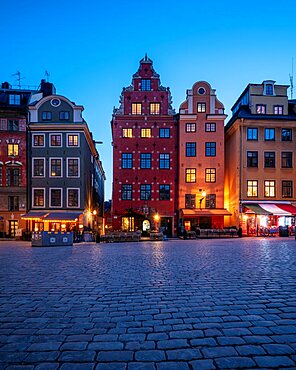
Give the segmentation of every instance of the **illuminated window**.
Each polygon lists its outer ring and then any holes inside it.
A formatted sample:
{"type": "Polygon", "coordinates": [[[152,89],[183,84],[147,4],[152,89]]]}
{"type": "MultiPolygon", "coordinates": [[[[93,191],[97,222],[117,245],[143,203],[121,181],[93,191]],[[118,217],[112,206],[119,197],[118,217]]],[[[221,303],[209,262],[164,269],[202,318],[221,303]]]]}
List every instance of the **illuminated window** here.
{"type": "Polygon", "coordinates": [[[125,138],[132,138],[133,136],[133,132],[132,128],[123,128],[122,131],[122,137],[125,138]]]}
{"type": "Polygon", "coordinates": [[[256,106],[256,113],[259,114],[265,114],[266,112],[266,105],[258,104],[256,106]]]}
{"type": "Polygon", "coordinates": [[[279,115],[283,115],[283,106],[281,105],[276,105],[272,108],[274,109],[274,114],[279,115]]]}
{"type": "Polygon", "coordinates": [[[258,152],[256,151],[248,151],[247,154],[247,167],[258,167],[258,152]]]}
{"type": "Polygon", "coordinates": [[[206,168],[205,171],[205,182],[209,182],[213,183],[216,182],[216,168],[206,168]]]}
{"type": "Polygon", "coordinates": [[[8,144],[8,156],[18,156],[19,154],[19,145],[17,144],[8,144]]]}
{"type": "Polygon", "coordinates": [[[249,128],[251,127],[247,128],[247,140],[256,140],[257,142],[258,138],[258,128],[249,128]]]}
{"type": "Polygon", "coordinates": [[[205,131],[208,132],[216,132],[216,123],[206,123],[205,126],[205,131]]]}
{"type": "Polygon", "coordinates": [[[151,200],[151,185],[149,184],[143,184],[141,185],[140,186],[140,199],[143,200],[151,200]]]}
{"type": "Polygon", "coordinates": [[[247,196],[250,197],[257,197],[258,195],[258,181],[256,180],[248,180],[247,183],[247,196]]]}
{"type": "Polygon", "coordinates": [[[264,155],[264,167],[267,168],[275,168],[275,152],[265,152],[264,155]]]}
{"type": "Polygon", "coordinates": [[[45,203],[45,189],[39,189],[35,188],[34,190],[33,188],[33,206],[36,207],[44,207],[45,203]]]}
{"type": "Polygon", "coordinates": [[[44,177],[45,175],[45,158],[33,158],[33,176],[36,177],[44,177]]]}
{"type": "Polygon", "coordinates": [[[208,208],[216,208],[216,194],[210,194],[206,195],[205,207],[208,208]]]}
{"type": "Polygon", "coordinates": [[[48,111],[43,111],[42,114],[42,120],[47,121],[52,119],[52,112],[48,111]]]}
{"type": "Polygon", "coordinates": [[[190,209],[194,209],[196,206],[196,195],[194,194],[185,194],[185,208],[190,209]]]}
{"type": "Polygon", "coordinates": [[[122,217],[122,224],[121,226],[122,230],[127,231],[135,231],[134,222],[134,217],[122,217]]]}
{"type": "Polygon", "coordinates": [[[273,180],[267,180],[265,181],[264,182],[264,196],[267,197],[275,197],[275,181],[273,180]]]}
{"type": "Polygon", "coordinates": [[[54,189],[55,188],[51,188],[50,190],[49,188],[50,206],[51,207],[62,207],[62,189],[58,188],[54,189]]]}
{"type": "Polygon", "coordinates": [[[281,131],[282,142],[283,141],[292,141],[292,129],[288,129],[284,128],[281,131]]]}
{"type": "Polygon", "coordinates": [[[79,207],[79,191],[81,191],[77,188],[68,188],[67,191],[67,203],[68,207],[79,207]]]}
{"type": "Polygon", "coordinates": [[[124,169],[131,169],[133,166],[133,154],[131,153],[122,153],[121,158],[121,167],[124,169]]]}
{"type": "Polygon", "coordinates": [[[170,154],[166,153],[163,153],[159,154],[159,168],[162,169],[169,169],[170,167],[170,154]]]}
{"type": "Polygon", "coordinates": [[[33,146],[36,147],[41,146],[39,147],[44,147],[44,134],[33,134],[33,146]]]}
{"type": "Polygon", "coordinates": [[[142,107],[141,103],[132,103],[132,114],[135,115],[140,115],[142,112],[142,107]]]}
{"type": "Polygon", "coordinates": [[[293,196],[293,182],[291,181],[282,181],[282,197],[285,198],[292,198],[293,196]]]}
{"type": "Polygon", "coordinates": [[[151,80],[147,79],[142,79],[141,82],[141,90],[144,91],[150,91],[151,89],[151,80]]]}
{"type": "Polygon", "coordinates": [[[121,199],[124,200],[132,200],[132,185],[130,184],[123,184],[121,190],[121,199]]]}
{"type": "Polygon", "coordinates": [[[151,153],[141,153],[140,156],[140,165],[141,169],[150,169],[151,167],[151,160],[152,156],[151,153]]]}
{"type": "Polygon", "coordinates": [[[206,103],[197,103],[197,112],[200,113],[205,113],[206,111],[206,103]]]}
{"type": "Polygon", "coordinates": [[[186,123],[186,127],[185,131],[188,132],[196,132],[196,123],[186,123]]]}
{"type": "Polygon", "coordinates": [[[186,183],[195,183],[196,181],[196,169],[194,168],[187,168],[186,171],[186,175],[185,179],[186,183]]]}
{"type": "Polygon", "coordinates": [[[62,138],[61,134],[50,134],[50,146],[54,147],[55,146],[59,147],[62,146],[62,138]]]}
{"type": "Polygon", "coordinates": [[[62,159],[58,158],[50,158],[50,176],[53,177],[61,177],[62,175],[62,159]]]}
{"type": "Polygon", "coordinates": [[[20,95],[16,95],[10,94],[9,97],[9,104],[12,105],[20,105],[20,95]]]}
{"type": "Polygon", "coordinates": [[[292,152],[282,152],[281,155],[281,167],[284,168],[292,168],[292,152]]]}
{"type": "Polygon", "coordinates": [[[67,137],[67,145],[68,147],[79,146],[79,135],[77,134],[68,134],[67,137]]]}
{"type": "Polygon", "coordinates": [[[274,141],[275,139],[275,129],[273,128],[265,128],[265,141],[274,141]]]}
{"type": "Polygon", "coordinates": [[[141,138],[151,138],[151,128],[142,128],[141,131],[141,138]]]}
{"type": "Polygon", "coordinates": [[[170,200],[170,185],[164,184],[163,185],[159,185],[159,200],[170,200]]]}
{"type": "Polygon", "coordinates": [[[186,157],[195,157],[196,155],[196,143],[194,142],[187,142],[186,145],[186,157]]]}
{"type": "Polygon", "coordinates": [[[160,113],[160,103],[150,103],[150,114],[153,115],[159,115],[160,113]]]}
{"type": "Polygon", "coordinates": [[[216,142],[206,142],[205,145],[205,156],[216,156],[216,142]]]}

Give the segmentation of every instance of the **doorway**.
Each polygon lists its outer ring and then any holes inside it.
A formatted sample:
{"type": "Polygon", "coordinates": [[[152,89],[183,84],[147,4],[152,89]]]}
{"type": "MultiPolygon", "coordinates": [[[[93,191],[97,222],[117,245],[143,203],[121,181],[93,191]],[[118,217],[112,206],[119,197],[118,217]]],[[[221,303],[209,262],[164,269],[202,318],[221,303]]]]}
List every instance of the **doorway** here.
{"type": "Polygon", "coordinates": [[[8,236],[11,237],[15,237],[16,233],[16,231],[18,228],[18,220],[9,220],[9,232],[8,236]]]}

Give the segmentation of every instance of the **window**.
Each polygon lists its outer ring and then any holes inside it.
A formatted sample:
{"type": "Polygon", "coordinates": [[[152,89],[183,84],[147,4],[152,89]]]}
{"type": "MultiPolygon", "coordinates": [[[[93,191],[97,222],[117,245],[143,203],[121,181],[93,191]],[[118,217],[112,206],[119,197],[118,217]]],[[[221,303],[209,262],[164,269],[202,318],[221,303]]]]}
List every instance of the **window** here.
{"type": "Polygon", "coordinates": [[[185,208],[190,209],[192,209],[196,208],[196,195],[194,194],[185,194],[185,208]]]}
{"type": "Polygon", "coordinates": [[[251,127],[247,128],[247,140],[256,140],[257,142],[258,138],[258,128],[249,128],[251,127]]]}
{"type": "Polygon", "coordinates": [[[133,166],[133,154],[131,153],[122,153],[121,157],[122,167],[124,169],[131,169],[133,166]]]}
{"type": "Polygon", "coordinates": [[[292,198],[293,196],[293,183],[294,182],[285,180],[286,181],[282,181],[282,197],[285,198],[292,198]]]}
{"type": "Polygon", "coordinates": [[[264,196],[267,197],[275,197],[275,181],[273,180],[267,180],[265,181],[264,182],[264,196]]]}
{"type": "Polygon", "coordinates": [[[256,113],[259,114],[265,114],[266,112],[266,105],[257,104],[256,107],[256,113]]]}
{"type": "Polygon", "coordinates": [[[265,137],[264,135],[265,141],[274,141],[275,139],[275,129],[273,128],[265,128],[265,137]]]}
{"type": "Polygon", "coordinates": [[[159,137],[162,138],[170,138],[170,128],[160,128],[159,131],[159,137]]]}
{"type": "Polygon", "coordinates": [[[151,200],[151,185],[149,184],[143,184],[141,185],[140,186],[140,199],[143,200],[151,200]]]}
{"type": "Polygon", "coordinates": [[[282,128],[281,133],[282,141],[292,141],[292,129],[290,129],[282,128]]]}
{"type": "Polygon", "coordinates": [[[70,147],[79,146],[79,134],[68,134],[67,137],[67,146],[70,147]]]}
{"type": "Polygon", "coordinates": [[[265,84],[265,95],[273,95],[274,93],[273,84],[267,84],[269,83],[265,84]]]}
{"type": "Polygon", "coordinates": [[[8,120],[8,131],[19,131],[19,121],[17,120],[8,120]]]}
{"type": "Polygon", "coordinates": [[[196,143],[194,142],[187,142],[186,145],[186,157],[195,157],[196,155],[196,143]]]}
{"type": "Polygon", "coordinates": [[[19,145],[17,144],[8,144],[8,156],[18,156],[19,154],[19,145]]]}
{"type": "Polygon", "coordinates": [[[60,189],[50,189],[50,207],[62,207],[62,189],[58,188],[60,189]]]}
{"type": "Polygon", "coordinates": [[[213,183],[216,182],[216,168],[206,168],[205,171],[205,182],[209,182],[213,183]]]}
{"type": "Polygon", "coordinates": [[[258,181],[256,180],[248,180],[247,183],[247,197],[258,197],[258,181]]]}
{"type": "Polygon", "coordinates": [[[15,168],[7,168],[6,173],[6,182],[7,186],[20,186],[20,170],[15,168]]]}
{"type": "Polygon", "coordinates": [[[140,165],[141,169],[150,169],[151,167],[151,153],[141,153],[140,156],[140,165]]]}
{"type": "Polygon", "coordinates": [[[121,195],[121,199],[124,200],[132,200],[132,185],[130,184],[124,184],[123,186],[122,184],[121,195]]]}
{"type": "Polygon", "coordinates": [[[8,196],[8,211],[18,211],[19,209],[19,196],[8,196]]]}
{"type": "Polygon", "coordinates": [[[141,138],[151,138],[151,128],[142,128],[141,131],[141,138]]]}
{"type": "Polygon", "coordinates": [[[186,123],[186,132],[196,132],[196,123],[186,123]]]}
{"type": "Polygon", "coordinates": [[[281,155],[281,167],[284,168],[292,168],[292,152],[282,152],[281,155]]]}
{"type": "Polygon", "coordinates": [[[79,192],[80,190],[76,188],[68,188],[67,191],[67,203],[68,207],[79,207],[79,192]]]}
{"type": "Polygon", "coordinates": [[[50,177],[62,177],[62,159],[60,158],[50,158],[50,177]]]}
{"type": "Polygon", "coordinates": [[[160,103],[150,103],[150,114],[153,115],[159,115],[160,113],[160,103]]]}
{"type": "Polygon", "coordinates": [[[62,142],[61,138],[62,138],[61,134],[50,134],[50,146],[54,147],[55,146],[59,147],[62,146],[62,142]]]}
{"type": "Polygon", "coordinates": [[[197,103],[197,112],[200,113],[205,113],[206,111],[206,103],[197,103]]]}
{"type": "Polygon", "coordinates": [[[60,111],[59,114],[59,119],[62,120],[69,120],[70,115],[69,112],[70,111],[60,111]]]}
{"type": "Polygon", "coordinates": [[[33,177],[44,177],[45,175],[45,158],[33,158],[33,177]]]}
{"type": "Polygon", "coordinates": [[[274,114],[279,115],[283,115],[283,106],[281,105],[275,105],[273,108],[274,114]]]}
{"type": "Polygon", "coordinates": [[[10,94],[9,97],[9,104],[12,105],[20,105],[20,95],[10,94]]]}
{"type": "Polygon", "coordinates": [[[42,114],[42,120],[47,120],[47,121],[52,119],[52,112],[48,111],[43,111],[42,114]]]}
{"type": "Polygon", "coordinates": [[[275,152],[265,152],[264,155],[264,167],[267,168],[275,168],[275,152]]]}
{"type": "Polygon", "coordinates": [[[163,185],[159,185],[159,200],[170,200],[170,185],[166,184],[161,184],[163,185]]]}
{"type": "Polygon", "coordinates": [[[36,207],[44,207],[45,205],[45,189],[39,189],[35,188],[34,190],[33,188],[33,206],[36,207]]]}
{"type": "Polygon", "coordinates": [[[159,168],[162,169],[169,169],[170,167],[170,154],[165,153],[161,153],[160,155],[159,153],[159,168]]]}
{"type": "Polygon", "coordinates": [[[209,194],[207,195],[206,196],[206,203],[205,207],[208,208],[216,208],[216,194],[209,194]]]}
{"type": "Polygon", "coordinates": [[[67,177],[79,177],[80,175],[79,162],[79,158],[67,158],[67,177]]]}
{"type": "Polygon", "coordinates": [[[205,131],[208,132],[216,132],[216,123],[206,123],[205,126],[205,131]]]}
{"type": "Polygon", "coordinates": [[[141,82],[141,90],[144,91],[150,91],[151,89],[151,80],[147,79],[142,79],[141,82]]]}
{"type": "Polygon", "coordinates": [[[196,169],[194,168],[187,168],[185,174],[186,172],[186,176],[185,179],[186,183],[195,183],[196,181],[196,169]]]}
{"type": "Polygon", "coordinates": [[[205,145],[205,155],[208,156],[216,156],[216,142],[206,142],[205,145]]]}
{"type": "Polygon", "coordinates": [[[142,107],[141,103],[132,103],[132,114],[135,115],[140,115],[142,112],[142,107]]]}
{"type": "Polygon", "coordinates": [[[122,131],[122,137],[125,138],[132,138],[133,136],[133,132],[132,128],[123,128],[122,131]]]}
{"type": "Polygon", "coordinates": [[[248,151],[247,154],[247,167],[258,167],[258,152],[256,151],[248,151]]]}
{"type": "Polygon", "coordinates": [[[36,147],[41,146],[39,147],[44,147],[44,134],[33,134],[33,146],[36,147]]]}

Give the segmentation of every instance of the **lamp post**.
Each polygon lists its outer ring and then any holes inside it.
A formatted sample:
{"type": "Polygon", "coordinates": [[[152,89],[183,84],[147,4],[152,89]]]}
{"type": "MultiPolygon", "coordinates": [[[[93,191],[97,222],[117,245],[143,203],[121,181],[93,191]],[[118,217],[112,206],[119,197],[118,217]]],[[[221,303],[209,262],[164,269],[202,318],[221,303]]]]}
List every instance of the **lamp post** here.
{"type": "Polygon", "coordinates": [[[200,210],[202,210],[202,202],[206,196],[206,192],[204,189],[202,192],[202,198],[200,198],[199,202],[200,210]]]}
{"type": "Polygon", "coordinates": [[[154,220],[156,227],[156,231],[159,231],[158,224],[158,223],[160,219],[160,217],[158,213],[157,212],[154,216],[154,220]]]}

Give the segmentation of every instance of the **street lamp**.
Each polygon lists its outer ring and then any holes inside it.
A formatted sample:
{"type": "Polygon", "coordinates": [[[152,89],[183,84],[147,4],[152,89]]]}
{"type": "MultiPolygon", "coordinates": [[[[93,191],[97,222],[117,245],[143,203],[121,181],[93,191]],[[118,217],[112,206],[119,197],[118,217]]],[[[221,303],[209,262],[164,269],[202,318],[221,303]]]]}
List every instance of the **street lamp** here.
{"type": "Polygon", "coordinates": [[[206,192],[204,189],[202,192],[202,198],[200,198],[199,203],[200,207],[200,211],[202,209],[201,205],[202,207],[202,202],[206,196],[206,192]]]}

